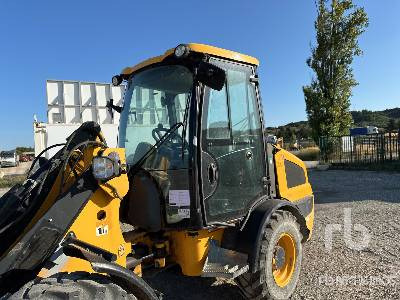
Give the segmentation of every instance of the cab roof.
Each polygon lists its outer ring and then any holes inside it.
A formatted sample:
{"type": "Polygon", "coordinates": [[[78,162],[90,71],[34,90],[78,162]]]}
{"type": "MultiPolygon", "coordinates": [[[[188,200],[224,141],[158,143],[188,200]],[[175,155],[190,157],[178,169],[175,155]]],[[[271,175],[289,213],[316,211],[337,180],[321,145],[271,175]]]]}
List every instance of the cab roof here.
{"type": "MultiPolygon", "coordinates": [[[[256,58],[236,52],[204,44],[190,43],[186,44],[191,51],[196,52],[204,53],[209,55],[223,58],[249,64],[258,66],[259,62],[256,58]]],[[[175,48],[173,48],[168,50],[162,55],[150,58],[136,65],[131,67],[127,67],[122,70],[121,74],[128,75],[140,69],[153,64],[158,63],[164,60],[168,56],[174,53],[175,48]]]]}

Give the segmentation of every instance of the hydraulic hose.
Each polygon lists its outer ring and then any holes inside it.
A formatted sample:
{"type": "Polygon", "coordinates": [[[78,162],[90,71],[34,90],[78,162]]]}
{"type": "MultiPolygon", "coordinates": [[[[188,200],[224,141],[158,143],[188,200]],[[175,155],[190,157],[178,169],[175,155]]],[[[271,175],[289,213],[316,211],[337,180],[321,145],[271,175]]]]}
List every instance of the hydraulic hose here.
{"type": "Polygon", "coordinates": [[[55,147],[61,146],[65,146],[67,144],[65,143],[58,143],[60,144],[55,144],[48,147],[41,151],[37,157],[36,156],[32,163],[32,164],[29,169],[27,175],[28,178],[31,174],[30,173],[32,170],[35,164],[41,156],[44,153],[49,150],[55,147]]]}

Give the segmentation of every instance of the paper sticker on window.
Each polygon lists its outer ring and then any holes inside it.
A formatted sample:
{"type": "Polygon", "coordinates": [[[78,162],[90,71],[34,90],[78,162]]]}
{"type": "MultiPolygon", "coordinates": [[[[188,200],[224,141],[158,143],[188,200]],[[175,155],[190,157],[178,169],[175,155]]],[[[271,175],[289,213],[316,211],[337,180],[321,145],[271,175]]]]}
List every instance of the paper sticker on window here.
{"type": "Polygon", "coordinates": [[[190,209],[178,209],[178,215],[183,218],[190,218],[190,209]]]}
{"type": "Polygon", "coordinates": [[[169,193],[169,205],[174,206],[190,206],[190,199],[189,190],[170,190],[169,193]]]}

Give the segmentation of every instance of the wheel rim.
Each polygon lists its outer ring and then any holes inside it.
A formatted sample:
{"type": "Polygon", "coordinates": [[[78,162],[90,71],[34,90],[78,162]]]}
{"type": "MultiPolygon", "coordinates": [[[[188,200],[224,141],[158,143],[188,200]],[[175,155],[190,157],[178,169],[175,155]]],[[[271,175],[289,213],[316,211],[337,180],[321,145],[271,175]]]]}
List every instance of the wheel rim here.
{"type": "Polygon", "coordinates": [[[290,281],[294,272],[295,265],[296,259],[296,247],[295,242],[292,236],[287,233],[283,233],[280,237],[274,249],[274,252],[272,260],[272,270],[274,279],[276,283],[279,287],[283,287],[287,285],[290,281]],[[281,259],[283,254],[283,260],[281,259]]]}

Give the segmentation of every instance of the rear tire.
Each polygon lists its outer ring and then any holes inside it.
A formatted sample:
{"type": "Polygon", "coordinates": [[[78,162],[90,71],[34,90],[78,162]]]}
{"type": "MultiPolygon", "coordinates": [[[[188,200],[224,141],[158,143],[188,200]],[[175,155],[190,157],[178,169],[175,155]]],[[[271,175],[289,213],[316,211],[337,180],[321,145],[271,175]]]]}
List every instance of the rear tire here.
{"type": "Polygon", "coordinates": [[[258,271],[254,273],[246,273],[234,279],[238,285],[243,296],[247,299],[288,299],[294,292],[300,275],[302,256],[302,235],[300,232],[300,227],[295,217],[288,211],[278,210],[272,214],[269,224],[264,228],[264,230],[259,251],[258,271]],[[284,277],[277,275],[276,257],[277,247],[282,248],[278,244],[282,245],[282,237],[287,240],[291,240],[285,250],[284,263],[287,264],[288,274],[285,278],[285,272],[282,272],[284,277]],[[290,255],[291,250],[293,255],[290,255]]]}
{"type": "Polygon", "coordinates": [[[76,272],[74,273],[63,273],[57,274],[48,278],[36,279],[29,282],[18,291],[11,296],[10,299],[58,299],[82,299],[86,300],[97,299],[115,299],[138,300],[131,292],[126,290],[122,287],[113,281],[112,281],[110,277],[98,274],[92,274],[84,272],[76,272]]]}

